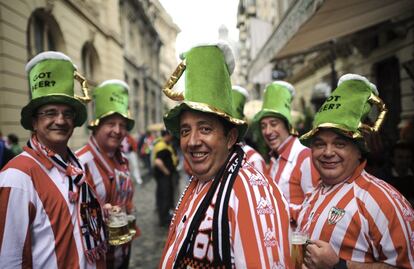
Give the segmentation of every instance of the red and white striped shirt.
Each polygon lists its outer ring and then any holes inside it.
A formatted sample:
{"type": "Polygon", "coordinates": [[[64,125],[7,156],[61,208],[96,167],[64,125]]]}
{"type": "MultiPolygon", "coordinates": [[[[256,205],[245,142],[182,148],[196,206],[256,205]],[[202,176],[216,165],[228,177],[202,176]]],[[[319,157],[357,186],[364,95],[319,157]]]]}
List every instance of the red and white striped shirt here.
{"type": "MultiPolygon", "coordinates": [[[[106,154],[102,153],[95,139],[91,136],[87,144],[76,152],[81,162],[85,166],[86,172],[86,180],[92,185],[98,196],[102,205],[106,203],[125,207],[127,214],[131,214],[135,209],[133,198],[134,189],[129,172],[127,160],[119,150],[113,158],[109,158],[106,154]],[[121,179],[121,173],[124,175],[121,179]]],[[[129,259],[129,255],[131,244],[125,244],[120,246],[110,247],[107,253],[107,257],[108,267],[118,267],[127,259],[129,259]]],[[[139,236],[141,232],[137,225],[135,238],[139,236]]]]}
{"type": "Polygon", "coordinates": [[[251,163],[257,170],[263,174],[265,174],[267,171],[266,163],[262,156],[253,148],[250,146],[246,144],[245,143],[242,147],[242,148],[245,153],[245,157],[247,162],[251,163]]]}
{"type": "Polygon", "coordinates": [[[105,260],[102,258],[95,263],[91,264],[87,262],[83,247],[77,207],[80,203],[70,203],[69,198],[69,181],[66,175],[62,172],[48,159],[25,146],[25,151],[10,161],[0,174],[0,268],[53,268],[72,269],[86,268],[90,269],[97,268],[105,268],[105,260]]]}
{"type": "MultiPolygon", "coordinates": [[[[289,244],[289,218],[288,205],[278,187],[254,168],[249,162],[243,162],[231,191],[228,207],[228,213],[230,236],[230,245],[233,268],[285,268],[289,262],[290,253],[289,244]]],[[[160,264],[160,268],[173,268],[176,257],[188,232],[195,213],[212,184],[212,180],[203,183],[193,178],[183,196],[178,208],[174,219],[170,227],[169,233],[160,264]]],[[[213,212],[217,191],[200,227],[205,230],[211,228],[213,212]]],[[[208,248],[195,248],[193,256],[202,258],[209,257],[213,251],[208,248]]],[[[211,242],[199,242],[200,246],[211,246],[211,242]]]]}
{"type": "Polygon", "coordinates": [[[125,206],[128,214],[134,210],[133,197],[134,187],[129,172],[127,159],[125,158],[119,150],[114,157],[110,158],[101,152],[94,138],[91,137],[87,144],[76,152],[76,154],[86,169],[87,180],[95,190],[102,204],[108,203],[115,205],[125,206]],[[117,185],[118,179],[120,173],[125,174],[121,184],[117,185]]]}
{"type": "Polygon", "coordinates": [[[321,183],[315,190],[313,194],[305,200],[298,218],[298,229],[307,231],[312,240],[318,239],[329,242],[339,257],[343,259],[358,262],[381,262],[401,268],[414,268],[414,211],[406,199],[388,183],[369,174],[364,170],[365,162],[359,166],[348,180],[332,186],[325,186],[321,183]]]}
{"type": "Polygon", "coordinates": [[[306,195],[312,192],[317,184],[319,179],[318,171],[315,169],[311,160],[311,150],[308,148],[302,145],[298,138],[294,136],[290,136],[280,147],[278,151],[279,157],[276,159],[272,156],[268,172],[270,177],[279,186],[288,202],[294,205],[301,205],[306,195]]]}

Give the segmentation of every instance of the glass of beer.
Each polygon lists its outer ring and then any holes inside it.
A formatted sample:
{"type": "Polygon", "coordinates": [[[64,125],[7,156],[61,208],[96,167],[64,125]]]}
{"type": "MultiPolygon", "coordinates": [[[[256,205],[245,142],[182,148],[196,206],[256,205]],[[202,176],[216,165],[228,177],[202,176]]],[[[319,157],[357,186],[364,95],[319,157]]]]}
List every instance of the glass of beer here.
{"type": "Polygon", "coordinates": [[[127,216],[124,208],[117,206],[113,206],[108,213],[108,218],[106,223],[108,231],[108,243],[111,245],[120,245],[126,243],[130,241],[129,236],[129,232],[127,216]]]}
{"type": "Polygon", "coordinates": [[[292,233],[292,237],[291,256],[293,265],[295,269],[301,269],[302,267],[304,256],[305,250],[305,246],[308,239],[308,237],[307,233],[299,231],[296,231],[292,233]]]}

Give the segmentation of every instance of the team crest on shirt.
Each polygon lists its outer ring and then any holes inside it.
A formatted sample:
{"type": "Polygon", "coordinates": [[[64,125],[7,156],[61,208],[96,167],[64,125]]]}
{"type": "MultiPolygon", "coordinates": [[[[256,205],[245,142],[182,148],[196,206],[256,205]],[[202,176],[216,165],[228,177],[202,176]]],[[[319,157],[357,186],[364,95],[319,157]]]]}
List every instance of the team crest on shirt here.
{"type": "Polygon", "coordinates": [[[268,183],[263,177],[259,177],[259,176],[255,174],[251,174],[249,178],[249,182],[251,186],[267,186],[268,184],[268,183]]]}
{"type": "Polygon", "coordinates": [[[263,197],[261,197],[259,201],[258,205],[256,208],[257,212],[259,215],[266,214],[274,214],[275,212],[275,211],[271,203],[270,199],[267,199],[263,197]]]}
{"type": "Polygon", "coordinates": [[[329,212],[328,215],[328,224],[336,224],[339,220],[343,219],[342,218],[345,214],[345,210],[340,208],[334,207],[332,207],[329,212]]]}
{"type": "Polygon", "coordinates": [[[265,246],[268,247],[273,247],[277,244],[276,243],[275,231],[268,228],[267,232],[265,233],[264,242],[265,246]]]}

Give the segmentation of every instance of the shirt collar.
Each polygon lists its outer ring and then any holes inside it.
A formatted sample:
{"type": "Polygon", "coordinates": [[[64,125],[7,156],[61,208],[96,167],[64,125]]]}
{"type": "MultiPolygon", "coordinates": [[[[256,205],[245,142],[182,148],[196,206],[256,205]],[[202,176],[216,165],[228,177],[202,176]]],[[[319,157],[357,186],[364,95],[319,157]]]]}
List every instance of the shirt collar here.
{"type": "Polygon", "coordinates": [[[289,135],[287,139],[281,144],[277,150],[277,152],[274,152],[273,150],[269,153],[272,158],[273,156],[276,160],[279,156],[280,157],[286,160],[290,161],[292,160],[289,160],[290,153],[290,149],[291,149],[295,140],[295,137],[291,135],[289,135]],[[277,156],[274,156],[275,155],[277,156]]]}

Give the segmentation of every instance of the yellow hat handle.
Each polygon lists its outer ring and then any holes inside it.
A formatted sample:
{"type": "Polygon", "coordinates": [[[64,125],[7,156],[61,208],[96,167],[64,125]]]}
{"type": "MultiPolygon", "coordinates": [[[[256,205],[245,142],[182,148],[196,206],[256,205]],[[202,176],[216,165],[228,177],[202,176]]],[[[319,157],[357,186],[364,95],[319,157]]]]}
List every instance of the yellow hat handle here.
{"type": "Polygon", "coordinates": [[[185,62],[183,60],[177,67],[171,76],[166,83],[162,90],[166,96],[175,101],[183,101],[184,97],[183,92],[179,92],[172,90],[172,89],[179,79],[186,68],[185,62]]]}
{"type": "Polygon", "coordinates": [[[74,73],[74,78],[79,81],[79,82],[81,85],[82,92],[84,96],[81,96],[75,95],[75,98],[83,102],[87,103],[91,101],[91,98],[89,97],[88,90],[88,84],[86,78],[81,75],[80,73],[75,70],[74,73]]]}
{"type": "Polygon", "coordinates": [[[383,123],[384,120],[388,110],[387,109],[383,100],[379,98],[379,97],[372,93],[371,92],[370,98],[369,96],[368,102],[372,103],[372,104],[377,106],[380,112],[379,113],[377,119],[374,123],[373,126],[371,126],[367,124],[360,123],[359,128],[357,129],[361,129],[372,132],[378,132],[383,123]]]}

